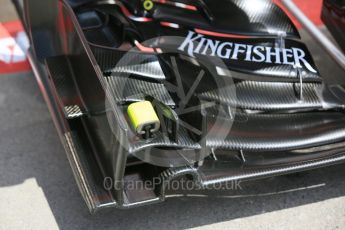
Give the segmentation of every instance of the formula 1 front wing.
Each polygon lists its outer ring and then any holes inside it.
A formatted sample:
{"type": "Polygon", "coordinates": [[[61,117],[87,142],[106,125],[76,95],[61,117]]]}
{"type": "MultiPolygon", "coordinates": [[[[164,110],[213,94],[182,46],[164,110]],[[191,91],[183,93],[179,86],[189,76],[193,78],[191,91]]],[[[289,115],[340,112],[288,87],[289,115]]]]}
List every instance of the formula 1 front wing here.
{"type": "Polygon", "coordinates": [[[92,212],[105,207],[126,208],[163,201],[166,195],[168,184],[182,176],[203,188],[213,184],[222,184],[237,180],[247,180],[291,173],[344,162],[345,118],[345,90],[342,84],[329,85],[323,79],[307,47],[303,44],[299,32],[284,11],[269,0],[246,1],[242,0],[200,0],[196,1],[184,0],[106,0],[53,0],[47,1],[32,0],[24,1],[22,18],[30,40],[29,58],[41,90],[49,108],[65,149],[82,195],[92,212]],[[127,185],[134,182],[152,181],[151,186],[133,188],[127,185]]]}

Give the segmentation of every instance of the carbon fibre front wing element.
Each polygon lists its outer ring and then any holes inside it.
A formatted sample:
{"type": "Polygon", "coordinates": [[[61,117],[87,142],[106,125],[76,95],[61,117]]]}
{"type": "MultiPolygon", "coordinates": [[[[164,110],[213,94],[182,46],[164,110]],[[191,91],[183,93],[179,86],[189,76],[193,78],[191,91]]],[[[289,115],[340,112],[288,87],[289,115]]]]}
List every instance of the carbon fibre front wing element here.
{"type": "Polygon", "coordinates": [[[324,82],[306,46],[300,41],[298,31],[283,12],[269,0],[259,0],[260,11],[242,1],[230,0],[220,9],[218,1],[191,1],[187,0],[155,1],[153,9],[145,10],[139,1],[45,1],[31,0],[25,2],[24,22],[31,41],[30,61],[66,151],[80,190],[91,212],[107,207],[127,208],[161,201],[165,199],[167,184],[176,178],[184,177],[204,187],[212,184],[240,180],[254,179],[312,169],[337,163],[344,162],[345,119],[343,114],[345,93],[343,85],[329,85],[324,82]],[[151,102],[160,118],[162,128],[147,139],[134,131],[127,113],[129,104],[146,100],[151,102]],[[129,188],[128,184],[134,181],[153,181],[158,178],[160,182],[151,187],[129,188]],[[233,12],[233,18],[229,20],[227,12],[233,12]],[[119,182],[119,186],[109,186],[115,182],[119,182]],[[47,12],[39,12],[44,7],[47,12]]]}

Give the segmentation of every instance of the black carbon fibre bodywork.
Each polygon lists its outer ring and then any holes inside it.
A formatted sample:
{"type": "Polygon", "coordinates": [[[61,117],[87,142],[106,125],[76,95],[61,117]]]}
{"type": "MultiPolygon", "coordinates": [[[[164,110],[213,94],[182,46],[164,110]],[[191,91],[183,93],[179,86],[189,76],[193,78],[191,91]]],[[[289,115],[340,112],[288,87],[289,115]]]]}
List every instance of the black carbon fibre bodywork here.
{"type": "MultiPolygon", "coordinates": [[[[183,6],[175,8],[174,4],[169,4],[169,1],[154,1],[158,4],[155,5],[151,15],[155,20],[176,23],[187,27],[198,28],[223,33],[230,33],[260,36],[275,36],[281,32],[285,33],[289,36],[299,38],[299,32],[282,10],[269,0],[259,0],[250,2],[238,0],[224,1],[220,0],[184,1],[177,1],[188,6],[183,9],[183,6]],[[198,10],[191,10],[191,6],[195,7],[198,10]],[[228,19],[231,14],[231,20],[228,19]]],[[[145,15],[145,11],[140,0],[130,1],[123,1],[135,15],[145,15]]]]}
{"type": "MultiPolygon", "coordinates": [[[[120,51],[126,42],[146,42],[159,43],[160,48],[167,47],[177,52],[180,44],[172,45],[172,41],[162,38],[162,36],[170,36],[182,38],[192,38],[196,46],[186,45],[182,51],[190,55],[203,55],[213,52],[210,46],[219,43],[216,56],[221,56],[228,69],[249,74],[264,76],[268,78],[282,78],[277,81],[299,81],[296,72],[292,65],[296,64],[291,52],[295,52],[295,58],[301,50],[309,69],[302,65],[303,72],[302,77],[305,81],[320,81],[318,71],[308,50],[304,44],[292,39],[300,37],[293,24],[281,10],[269,0],[261,0],[254,3],[261,7],[263,16],[260,16],[260,10],[252,11],[239,1],[225,1],[229,4],[236,6],[238,13],[226,15],[220,13],[214,14],[220,17],[225,17],[219,21],[235,22],[234,25],[227,23],[226,31],[217,28],[222,23],[216,23],[216,18],[211,23],[201,10],[192,11],[164,4],[157,4],[152,13],[148,12],[144,17],[141,8],[126,9],[126,2],[109,2],[113,7],[107,7],[106,2],[97,2],[91,5],[92,11],[86,6],[80,6],[75,9],[87,39],[93,44],[101,46],[111,47],[120,51]],[[246,53],[239,51],[238,56],[233,52],[226,55],[230,41],[233,47],[247,45],[246,53]],[[110,25],[124,23],[125,27],[118,27],[122,36],[130,40],[123,40],[119,37],[114,40],[115,32],[110,25]],[[165,17],[156,17],[162,8],[171,13],[171,18],[165,17]],[[196,25],[188,21],[177,20],[175,10],[179,12],[184,20],[195,20],[196,25]],[[287,54],[275,55],[278,48],[291,53],[287,54]],[[227,17],[230,15],[248,17],[248,19],[227,17]],[[198,18],[202,18],[209,22],[204,24],[198,18]],[[92,20],[83,21],[83,17],[92,18],[92,20]],[[276,19],[267,22],[267,18],[276,18],[276,19]],[[198,13],[198,17],[190,15],[198,13]],[[249,52],[251,53],[250,57],[245,55],[249,52]],[[265,12],[271,12],[268,17],[265,12]],[[140,15],[134,17],[135,12],[140,15]],[[263,55],[267,56],[264,60],[263,55]],[[250,59],[255,61],[247,61],[250,59]]],[[[99,56],[101,64],[107,56],[99,56]]],[[[115,54],[120,58],[120,54],[115,54]]],[[[212,9],[217,8],[213,5],[212,9]]]]}
{"type": "Polygon", "coordinates": [[[194,1],[188,0],[154,1],[153,9],[145,10],[140,0],[105,1],[75,0],[53,0],[49,1],[29,0],[25,2],[25,21],[31,43],[30,60],[67,153],[80,190],[90,210],[94,211],[107,207],[127,208],[164,201],[166,193],[167,184],[176,178],[185,177],[204,187],[217,183],[223,183],[240,179],[254,179],[312,169],[345,161],[345,118],[344,113],[345,91],[342,85],[328,85],[324,83],[308,49],[299,39],[298,31],[283,11],[269,0],[256,0],[256,8],[251,0],[202,0],[194,1]],[[150,100],[163,125],[154,135],[147,138],[140,135],[133,129],[127,110],[130,103],[150,100]],[[153,181],[159,177],[161,182],[150,187],[130,189],[125,185],[134,181],[153,181]],[[120,182],[116,187],[108,186],[109,181],[120,182]],[[44,6],[47,12],[38,13],[44,6]]]}

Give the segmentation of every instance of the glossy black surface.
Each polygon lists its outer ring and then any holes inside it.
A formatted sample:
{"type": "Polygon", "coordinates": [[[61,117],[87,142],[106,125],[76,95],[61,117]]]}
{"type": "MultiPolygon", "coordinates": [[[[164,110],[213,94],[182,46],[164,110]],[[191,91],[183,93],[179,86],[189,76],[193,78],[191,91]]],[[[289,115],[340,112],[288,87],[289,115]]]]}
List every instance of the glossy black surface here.
{"type": "MultiPolygon", "coordinates": [[[[175,1],[167,1],[163,4],[158,1],[155,4],[154,9],[147,13],[156,21],[160,21],[176,23],[182,26],[198,28],[223,33],[229,33],[258,36],[275,36],[281,32],[285,32],[288,36],[295,37],[299,37],[298,31],[288,17],[284,14],[282,10],[269,0],[252,0],[248,1],[236,0],[213,0],[193,1],[177,0],[175,1]],[[173,3],[183,3],[189,6],[195,7],[195,10],[188,9],[181,7],[176,7],[173,3]]],[[[145,15],[141,1],[122,0],[124,3],[130,6],[130,10],[138,15],[145,15]]]]}
{"type": "MultiPolygon", "coordinates": [[[[301,56],[311,68],[307,68],[302,62],[300,67],[304,81],[320,81],[318,71],[308,50],[303,43],[289,38],[299,38],[297,30],[283,11],[269,0],[262,0],[258,1],[227,1],[223,2],[207,1],[200,5],[199,0],[193,3],[183,2],[196,6],[196,10],[188,10],[168,4],[155,3],[155,7],[149,12],[145,12],[140,1],[97,2],[87,3],[75,8],[78,19],[89,42],[96,45],[123,50],[134,45],[134,41],[143,42],[152,39],[156,39],[146,44],[159,42],[153,46],[163,49],[168,47],[178,53],[184,39],[192,38],[194,42],[202,43],[203,48],[199,48],[199,52],[209,57],[210,47],[206,47],[206,42],[213,44],[220,42],[216,53],[218,58],[223,55],[222,60],[226,65],[228,69],[243,73],[263,76],[269,79],[274,78],[279,81],[299,81],[293,66],[296,61],[296,57],[301,56]],[[179,38],[173,46],[171,41],[162,41],[159,36],[175,36],[179,38]],[[237,45],[241,47],[238,56],[233,52],[227,56],[225,55],[228,49],[235,50],[237,45]],[[212,20],[207,19],[207,14],[202,13],[204,8],[214,16],[212,20]],[[276,57],[277,49],[284,50],[276,57]],[[232,47],[221,45],[225,43],[231,43],[232,47]],[[245,52],[251,52],[248,60],[245,52]],[[169,27],[169,23],[174,25],[169,27]],[[288,53],[283,55],[283,51],[288,53]],[[207,53],[204,49],[208,49],[207,53]]],[[[189,44],[183,49],[183,53],[190,56],[195,54],[186,51],[191,48],[189,44]]],[[[192,49],[196,51],[196,44],[192,49]]]]}

